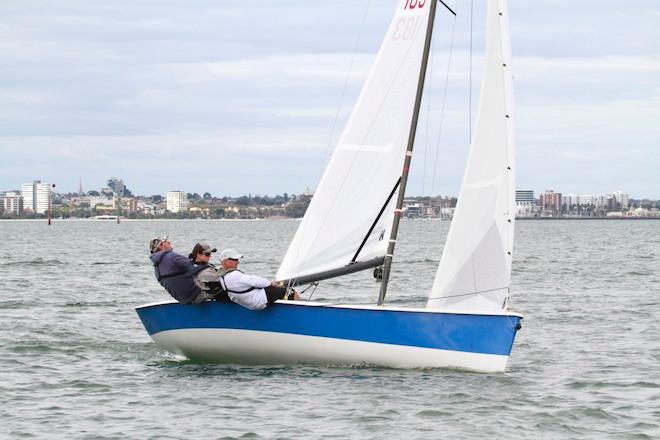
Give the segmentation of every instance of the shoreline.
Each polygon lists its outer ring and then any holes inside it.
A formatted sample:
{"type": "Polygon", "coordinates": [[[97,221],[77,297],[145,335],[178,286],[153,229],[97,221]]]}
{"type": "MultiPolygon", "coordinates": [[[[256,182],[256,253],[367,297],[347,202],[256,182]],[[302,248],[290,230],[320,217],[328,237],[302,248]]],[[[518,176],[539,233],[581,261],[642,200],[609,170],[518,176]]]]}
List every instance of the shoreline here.
{"type": "MultiPolygon", "coordinates": [[[[598,221],[631,221],[660,220],[660,217],[564,217],[517,217],[515,221],[587,221],[591,220],[598,221]]],[[[264,217],[266,218],[244,219],[205,219],[201,218],[193,219],[169,219],[165,218],[143,219],[129,219],[121,218],[119,223],[128,222],[168,221],[188,221],[195,222],[202,221],[225,222],[234,222],[287,221],[298,221],[303,220],[300,218],[264,217]]],[[[53,218],[52,222],[88,222],[111,223],[118,223],[113,219],[70,218],[65,219],[57,218],[53,218]]],[[[6,221],[9,222],[46,222],[48,219],[0,219],[0,222],[6,221]]],[[[416,220],[451,221],[438,218],[403,218],[406,220],[416,220]]]]}
{"type": "Polygon", "coordinates": [[[591,220],[602,221],[600,220],[609,221],[626,221],[649,220],[660,220],[660,217],[520,217],[515,220],[532,221],[558,221],[576,220],[578,221],[591,220]]]}
{"type": "MultiPolygon", "coordinates": [[[[201,221],[228,222],[243,221],[250,222],[273,221],[299,221],[303,218],[285,218],[265,217],[267,218],[243,219],[205,219],[201,218],[189,219],[171,219],[165,218],[143,219],[129,219],[121,218],[119,224],[126,222],[168,221],[183,221],[196,222],[201,221]]],[[[116,219],[102,219],[80,218],[53,218],[51,222],[78,222],[111,223],[117,224],[116,219]]],[[[0,219],[0,222],[4,221],[13,222],[47,222],[47,219],[29,219],[20,218],[16,219],[0,219]]]]}

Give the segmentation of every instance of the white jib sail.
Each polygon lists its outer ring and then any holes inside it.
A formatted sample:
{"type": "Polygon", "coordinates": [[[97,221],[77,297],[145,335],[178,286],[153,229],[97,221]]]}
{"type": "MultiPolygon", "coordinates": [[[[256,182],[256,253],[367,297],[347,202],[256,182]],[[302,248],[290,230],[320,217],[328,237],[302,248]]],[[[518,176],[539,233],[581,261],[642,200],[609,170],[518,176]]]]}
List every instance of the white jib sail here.
{"type": "MultiPolygon", "coordinates": [[[[392,191],[401,175],[412,116],[428,22],[431,0],[401,0],[383,42],[371,71],[311,202],[277,273],[277,279],[283,280],[340,268],[349,264],[392,191]]],[[[396,197],[395,193],[358,256],[356,262],[371,260],[385,255],[393,219],[393,213],[396,197]]]]}
{"type": "Polygon", "coordinates": [[[505,0],[488,0],[487,17],[485,76],[483,80],[477,117],[466,169],[456,209],[429,299],[426,307],[481,311],[499,311],[505,308],[509,290],[515,218],[515,181],[513,121],[512,77],[510,69],[510,38],[508,30],[508,12],[505,0]]]}

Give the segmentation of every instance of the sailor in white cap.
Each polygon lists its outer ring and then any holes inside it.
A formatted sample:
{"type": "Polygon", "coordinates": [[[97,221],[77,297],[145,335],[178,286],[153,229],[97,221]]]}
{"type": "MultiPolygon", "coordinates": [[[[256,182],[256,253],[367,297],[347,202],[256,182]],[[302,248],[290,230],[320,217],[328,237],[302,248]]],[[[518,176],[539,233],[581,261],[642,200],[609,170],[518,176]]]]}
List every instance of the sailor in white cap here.
{"type": "MultiPolygon", "coordinates": [[[[273,303],[277,300],[284,299],[287,293],[287,289],[278,285],[275,281],[271,281],[265,278],[257,276],[245,274],[237,268],[243,255],[234,249],[226,249],[221,252],[219,257],[225,271],[223,278],[224,284],[230,299],[236,303],[251,310],[262,310],[269,304],[273,303]]],[[[297,292],[293,291],[293,300],[300,300],[297,292]]]]}

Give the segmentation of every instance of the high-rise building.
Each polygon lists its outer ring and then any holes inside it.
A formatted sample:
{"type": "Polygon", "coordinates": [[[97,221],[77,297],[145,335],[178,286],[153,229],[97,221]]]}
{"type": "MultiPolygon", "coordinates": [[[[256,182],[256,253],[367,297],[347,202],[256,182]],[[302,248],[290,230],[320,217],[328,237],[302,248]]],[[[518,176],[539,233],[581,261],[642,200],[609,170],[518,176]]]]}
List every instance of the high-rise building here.
{"type": "Polygon", "coordinates": [[[187,195],[185,192],[179,191],[169,191],[167,194],[167,211],[175,213],[186,211],[188,210],[187,195]]]}
{"type": "Polygon", "coordinates": [[[14,214],[21,215],[23,211],[23,198],[20,192],[16,191],[7,191],[4,195],[0,197],[0,208],[7,214],[14,214]]]}
{"type": "Polygon", "coordinates": [[[38,214],[42,214],[48,211],[50,200],[50,195],[51,189],[54,185],[47,183],[43,183],[38,180],[36,180],[31,183],[22,184],[21,190],[21,194],[23,198],[23,209],[26,211],[30,211],[38,214]]]}
{"type": "Polygon", "coordinates": [[[561,212],[562,194],[556,193],[552,190],[546,190],[545,193],[539,196],[539,205],[542,211],[546,215],[558,216],[561,212]]]}
{"type": "Polygon", "coordinates": [[[516,189],[516,204],[531,205],[536,204],[536,201],[534,197],[534,191],[527,189],[516,189]]]}
{"type": "MultiPolygon", "coordinates": [[[[24,209],[33,213],[34,209],[34,183],[26,183],[21,185],[21,193],[23,200],[24,209]]],[[[40,181],[35,181],[38,182],[40,181]]]]}
{"type": "Polygon", "coordinates": [[[627,209],[629,204],[629,195],[625,194],[621,191],[616,191],[612,193],[612,195],[616,201],[616,202],[619,206],[621,210],[627,209]]]}
{"type": "Polygon", "coordinates": [[[606,205],[608,196],[598,196],[590,194],[565,194],[562,198],[562,205],[568,208],[580,206],[581,207],[586,207],[590,206],[599,207],[606,205]]]}
{"type": "Polygon", "coordinates": [[[114,194],[120,197],[124,197],[126,188],[123,179],[116,177],[110,177],[108,180],[107,184],[110,189],[114,192],[114,194]]]}

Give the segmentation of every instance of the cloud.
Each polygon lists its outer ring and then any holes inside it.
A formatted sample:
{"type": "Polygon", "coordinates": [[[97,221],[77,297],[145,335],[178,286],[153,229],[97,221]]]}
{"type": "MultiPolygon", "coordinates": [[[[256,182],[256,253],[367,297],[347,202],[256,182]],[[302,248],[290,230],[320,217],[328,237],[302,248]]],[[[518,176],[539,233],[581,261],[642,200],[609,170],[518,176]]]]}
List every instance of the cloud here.
{"type": "MultiPolygon", "coordinates": [[[[38,2],[32,0],[0,4],[0,134],[0,190],[18,187],[21,182],[39,178],[57,182],[60,189],[76,190],[79,176],[96,188],[104,184],[105,176],[119,175],[138,193],[163,193],[174,185],[197,192],[212,184],[229,194],[296,192],[315,186],[328,154],[342,129],[376,53],[397,1],[376,2],[340,0],[336,2],[259,1],[242,3],[199,0],[190,4],[176,1],[112,2],[38,2]]],[[[616,168],[620,188],[649,197],[660,197],[660,183],[657,178],[660,110],[660,31],[657,25],[658,9],[654,2],[642,1],[526,2],[510,1],[514,61],[519,183],[525,187],[544,188],[572,183],[571,192],[609,191],[611,175],[603,170],[616,168]]],[[[432,101],[423,108],[409,193],[427,191],[433,179],[442,194],[458,194],[469,136],[468,100],[469,20],[465,3],[458,3],[451,69],[446,71],[454,18],[439,10],[436,24],[432,70],[435,76],[425,87],[432,101]],[[445,75],[451,80],[442,115],[445,75]],[[437,147],[439,170],[431,170],[437,147]],[[437,143],[440,120],[443,128],[441,142],[437,143]]],[[[483,10],[474,8],[472,116],[476,113],[483,46],[483,10]]]]}
{"type": "Polygon", "coordinates": [[[524,57],[516,59],[516,65],[518,69],[533,69],[539,71],[547,69],[557,70],[558,69],[578,73],[582,72],[587,74],[602,73],[612,74],[631,73],[656,73],[660,72],[660,58],[636,56],[631,56],[611,55],[613,56],[589,57],[544,58],[540,57],[524,57]]]}
{"type": "Polygon", "coordinates": [[[374,58],[373,54],[358,54],[354,57],[350,54],[339,53],[337,54],[294,54],[247,59],[235,61],[204,63],[172,64],[163,67],[171,70],[175,76],[180,78],[182,83],[197,82],[199,78],[211,81],[239,79],[246,82],[248,81],[267,82],[275,78],[279,81],[303,80],[308,81],[322,81],[326,80],[341,81],[347,76],[347,66],[353,57],[355,62],[351,73],[360,78],[366,77],[374,58]]]}

